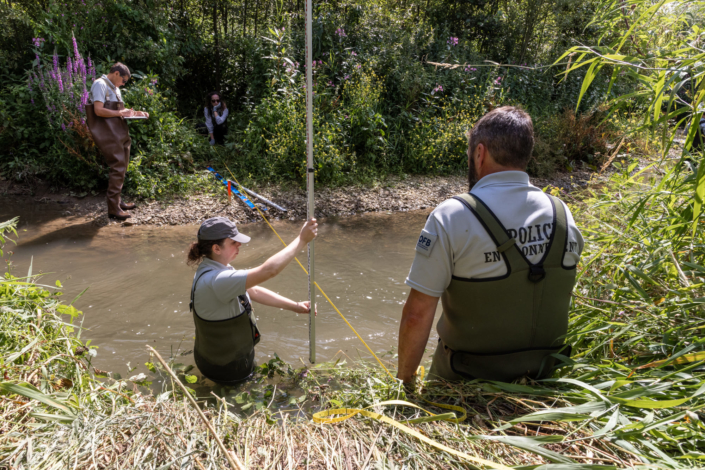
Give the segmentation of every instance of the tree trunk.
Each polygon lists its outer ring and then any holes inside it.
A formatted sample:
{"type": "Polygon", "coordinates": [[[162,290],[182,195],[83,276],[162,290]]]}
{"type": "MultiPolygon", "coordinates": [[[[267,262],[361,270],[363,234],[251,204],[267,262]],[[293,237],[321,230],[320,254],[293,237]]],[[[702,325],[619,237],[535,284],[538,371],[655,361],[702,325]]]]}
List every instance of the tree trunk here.
{"type": "Polygon", "coordinates": [[[243,37],[246,36],[247,30],[247,22],[248,6],[249,0],[244,0],[243,24],[243,37]]]}
{"type": "Polygon", "coordinates": [[[258,25],[259,2],[259,0],[257,0],[255,7],[255,14],[254,21],[255,19],[254,30],[254,35],[255,39],[257,37],[258,25]]]}
{"type": "Polygon", "coordinates": [[[214,39],[215,48],[216,68],[216,90],[220,88],[221,67],[220,64],[220,46],[218,26],[218,7],[217,0],[213,0],[212,16],[214,39]]]}

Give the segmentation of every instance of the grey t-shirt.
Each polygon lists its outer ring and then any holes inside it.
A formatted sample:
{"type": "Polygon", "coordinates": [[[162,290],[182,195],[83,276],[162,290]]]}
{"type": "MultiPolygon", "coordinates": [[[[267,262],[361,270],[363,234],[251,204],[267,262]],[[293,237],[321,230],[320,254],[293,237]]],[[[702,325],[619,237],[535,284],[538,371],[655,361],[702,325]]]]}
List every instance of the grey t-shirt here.
{"type": "Polygon", "coordinates": [[[205,257],[198,267],[194,280],[198,279],[194,292],[194,305],[199,318],[210,321],[224,320],[236,317],[245,312],[237,298],[240,295],[247,295],[246,282],[248,270],[236,270],[231,265],[227,266],[205,257]],[[200,276],[205,270],[210,271],[200,276]]]}
{"type": "MultiPolygon", "coordinates": [[[[449,285],[453,276],[476,279],[498,277],[507,273],[507,266],[497,250],[497,246],[475,215],[458,200],[449,199],[438,206],[430,215],[417,243],[415,257],[406,284],[416,290],[433,297],[440,297],[449,285]]],[[[528,175],[520,171],[504,171],[485,176],[473,188],[471,192],[482,200],[517,241],[517,245],[531,263],[538,263],[544,255],[548,240],[553,231],[553,207],[548,196],[540,189],[530,184],[528,175]]],[[[577,266],[584,246],[583,237],[578,229],[568,208],[564,203],[568,225],[568,241],[563,261],[565,267],[577,266]]]]}
{"type": "Polygon", "coordinates": [[[119,89],[112,84],[106,75],[103,75],[102,77],[94,81],[91,87],[90,94],[90,98],[93,103],[97,102],[122,101],[121,93],[119,89]]]}

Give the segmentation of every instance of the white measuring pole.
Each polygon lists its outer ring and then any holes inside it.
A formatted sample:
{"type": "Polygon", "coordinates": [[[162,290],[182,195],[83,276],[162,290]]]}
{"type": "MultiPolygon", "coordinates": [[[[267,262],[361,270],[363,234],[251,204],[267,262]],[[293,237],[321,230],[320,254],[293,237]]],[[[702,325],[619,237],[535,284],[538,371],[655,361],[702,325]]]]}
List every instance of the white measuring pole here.
{"type": "MultiPolygon", "coordinates": [[[[314,217],[314,174],[313,151],[313,118],[312,114],[313,102],[313,96],[312,77],[313,73],[312,58],[312,0],[305,0],[306,18],[306,117],[307,181],[308,200],[307,209],[307,218],[310,219],[314,217]]],[[[315,301],[314,266],[314,241],[311,241],[308,246],[309,299],[310,303],[309,326],[309,359],[311,363],[315,363],[315,301]]]]}

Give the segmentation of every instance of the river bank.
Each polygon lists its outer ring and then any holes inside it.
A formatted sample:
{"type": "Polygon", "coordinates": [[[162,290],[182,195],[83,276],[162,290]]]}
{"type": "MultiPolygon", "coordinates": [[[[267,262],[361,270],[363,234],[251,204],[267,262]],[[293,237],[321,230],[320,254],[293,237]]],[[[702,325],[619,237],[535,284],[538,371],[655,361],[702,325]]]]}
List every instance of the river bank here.
{"type": "MultiPolygon", "coordinates": [[[[26,202],[30,200],[40,204],[61,204],[61,212],[65,217],[82,218],[98,226],[115,225],[177,225],[198,224],[206,218],[217,216],[229,217],[239,223],[254,222],[262,220],[258,212],[247,208],[236,196],[229,202],[224,188],[209,177],[207,185],[194,189],[193,194],[186,197],[178,197],[162,200],[137,200],[138,207],[130,212],[132,216],[125,224],[108,218],[104,195],[83,195],[79,197],[67,190],[53,192],[48,188],[38,184],[33,187],[13,184],[6,180],[0,182],[0,194],[11,200],[26,202]]],[[[433,208],[445,200],[457,194],[467,191],[467,178],[463,176],[413,176],[405,178],[389,177],[384,182],[369,186],[335,187],[316,187],[316,217],[348,216],[372,212],[397,212],[433,208]]],[[[300,220],[306,217],[306,190],[299,187],[275,185],[261,185],[248,188],[288,210],[284,212],[271,208],[264,213],[270,220],[300,220]]],[[[570,173],[557,173],[550,178],[532,178],[532,184],[541,188],[551,186],[559,188],[566,193],[585,186],[594,173],[588,170],[577,170],[570,173]]]]}

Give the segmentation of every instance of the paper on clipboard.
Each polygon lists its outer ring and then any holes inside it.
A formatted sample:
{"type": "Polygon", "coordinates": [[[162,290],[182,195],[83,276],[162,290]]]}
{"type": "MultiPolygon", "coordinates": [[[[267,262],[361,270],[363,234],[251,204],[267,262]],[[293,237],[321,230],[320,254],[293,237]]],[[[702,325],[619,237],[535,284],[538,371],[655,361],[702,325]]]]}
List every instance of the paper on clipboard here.
{"type": "Polygon", "coordinates": [[[130,120],[141,120],[148,119],[148,117],[144,116],[123,116],[123,119],[130,120]]]}

